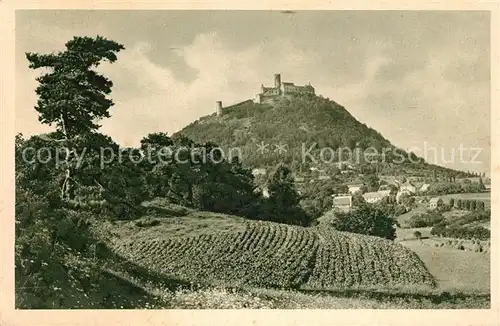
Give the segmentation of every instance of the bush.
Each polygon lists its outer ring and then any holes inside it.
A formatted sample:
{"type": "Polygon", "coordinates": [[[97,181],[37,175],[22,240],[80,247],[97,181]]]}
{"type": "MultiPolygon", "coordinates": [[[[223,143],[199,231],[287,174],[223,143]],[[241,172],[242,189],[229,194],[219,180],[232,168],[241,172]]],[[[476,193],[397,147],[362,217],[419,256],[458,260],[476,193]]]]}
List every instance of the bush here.
{"type": "Polygon", "coordinates": [[[473,250],[475,252],[483,252],[483,249],[481,245],[476,243],[475,245],[474,243],[473,250]]]}
{"type": "Polygon", "coordinates": [[[449,203],[450,208],[453,208],[455,205],[455,200],[454,198],[450,198],[449,203]]]}
{"type": "Polygon", "coordinates": [[[399,216],[407,212],[409,210],[403,205],[397,205],[396,204],[395,209],[394,215],[396,216],[399,216]]]}
{"type": "Polygon", "coordinates": [[[417,215],[412,216],[408,222],[409,227],[413,228],[428,227],[434,226],[444,221],[444,217],[439,213],[433,212],[428,212],[430,213],[425,213],[417,215]]]}
{"type": "Polygon", "coordinates": [[[156,219],[150,218],[149,217],[147,218],[141,219],[135,222],[134,224],[139,227],[145,227],[156,226],[160,224],[160,221],[156,219]]]}
{"type": "Polygon", "coordinates": [[[491,217],[491,213],[488,209],[488,211],[473,211],[459,217],[455,217],[452,221],[454,225],[465,225],[470,224],[474,222],[490,221],[491,217]]]}
{"type": "Polygon", "coordinates": [[[381,237],[387,239],[394,240],[396,236],[396,231],[394,227],[396,221],[379,206],[366,203],[363,203],[351,211],[346,213],[342,212],[339,212],[333,217],[332,224],[335,229],[342,231],[362,234],[381,237]]]}
{"type": "MultiPolygon", "coordinates": [[[[476,226],[472,227],[466,226],[456,226],[458,225],[447,226],[443,224],[435,225],[431,230],[431,234],[437,236],[441,236],[460,239],[474,239],[486,240],[490,238],[490,230],[487,229],[481,226],[476,226]]],[[[453,243],[457,246],[457,241],[453,243]]]]}
{"type": "Polygon", "coordinates": [[[96,284],[98,272],[98,266],[95,260],[99,243],[93,239],[88,228],[92,216],[83,212],[77,212],[62,208],[52,208],[45,198],[37,195],[30,191],[16,187],[15,228],[16,235],[15,252],[15,282],[16,288],[15,299],[17,308],[58,308],[83,306],[88,307],[93,303],[89,300],[90,294],[98,291],[96,284]]]}
{"type": "Polygon", "coordinates": [[[437,224],[430,230],[430,234],[434,236],[444,236],[445,232],[446,226],[444,223],[440,223],[438,224],[437,224]]]}

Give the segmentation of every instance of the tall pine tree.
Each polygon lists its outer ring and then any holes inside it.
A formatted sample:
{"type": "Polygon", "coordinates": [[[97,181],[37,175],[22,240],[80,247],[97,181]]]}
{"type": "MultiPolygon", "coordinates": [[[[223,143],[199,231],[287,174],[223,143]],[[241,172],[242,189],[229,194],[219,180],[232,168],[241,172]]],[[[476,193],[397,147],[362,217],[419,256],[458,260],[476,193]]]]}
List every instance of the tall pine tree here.
{"type": "MultiPolygon", "coordinates": [[[[113,85],[112,81],[93,70],[104,61],[114,63],[117,59],[116,54],[125,47],[111,40],[99,36],[95,38],[85,37],[75,37],[65,44],[66,50],[48,54],[30,53],[25,53],[31,69],[43,69],[49,71],[36,78],[39,84],[36,90],[38,100],[35,108],[39,113],[39,122],[55,126],[60,139],[68,149],[72,149],[75,138],[95,131],[100,127],[97,123],[100,119],[110,117],[109,110],[113,103],[107,96],[111,91],[113,85]]],[[[61,189],[61,199],[71,199],[73,195],[73,175],[77,168],[74,157],[75,153],[70,150],[65,159],[66,164],[64,180],[61,189]]]]}

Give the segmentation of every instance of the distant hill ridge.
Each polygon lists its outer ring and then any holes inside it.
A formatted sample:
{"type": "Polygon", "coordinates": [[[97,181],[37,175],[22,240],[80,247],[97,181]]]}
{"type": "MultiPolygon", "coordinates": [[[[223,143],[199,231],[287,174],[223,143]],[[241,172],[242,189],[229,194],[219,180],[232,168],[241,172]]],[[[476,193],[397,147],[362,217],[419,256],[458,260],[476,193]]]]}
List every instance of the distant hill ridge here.
{"type": "Polygon", "coordinates": [[[357,166],[369,164],[361,157],[361,161],[352,161],[356,148],[361,151],[369,147],[375,149],[379,154],[388,149],[382,163],[382,155],[377,156],[379,163],[376,168],[378,173],[392,174],[432,176],[435,169],[444,174],[457,172],[450,169],[426,163],[412,154],[414,164],[409,162],[410,155],[392,144],[377,131],[358,121],[342,106],[330,99],[312,94],[298,94],[285,97],[278,96],[270,103],[258,103],[250,99],[225,107],[219,102],[216,109],[217,113],[203,117],[190,124],[177,133],[188,137],[197,142],[213,142],[224,148],[226,153],[231,149],[237,149],[243,164],[249,167],[270,167],[282,162],[290,165],[295,172],[307,170],[311,167],[334,167],[339,158],[329,159],[333,150],[337,156],[339,148],[352,150],[352,154],[340,158],[342,161],[349,160],[357,166]],[[402,164],[394,163],[399,157],[397,153],[408,159],[402,164]]]}

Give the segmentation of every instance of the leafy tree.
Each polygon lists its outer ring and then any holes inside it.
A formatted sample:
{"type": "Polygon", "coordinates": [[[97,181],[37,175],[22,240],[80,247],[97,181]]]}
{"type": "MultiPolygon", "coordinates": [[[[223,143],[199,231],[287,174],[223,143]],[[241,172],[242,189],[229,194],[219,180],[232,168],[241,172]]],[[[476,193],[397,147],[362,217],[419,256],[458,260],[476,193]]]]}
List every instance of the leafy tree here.
{"type": "Polygon", "coordinates": [[[430,234],[434,236],[444,236],[446,233],[446,225],[443,221],[443,223],[435,224],[437,225],[433,226],[431,230],[430,229],[430,234]]]}
{"type": "MultiPolygon", "coordinates": [[[[154,133],[149,134],[140,141],[141,149],[146,150],[155,150],[151,154],[156,154],[163,149],[167,149],[174,144],[174,142],[171,137],[169,137],[167,133],[160,132],[154,133]]],[[[164,151],[167,152],[169,151],[164,151]]]]}
{"type": "Polygon", "coordinates": [[[403,193],[400,197],[400,203],[405,206],[405,207],[410,208],[415,205],[415,197],[414,197],[407,193],[403,193]]]}
{"type": "Polygon", "coordinates": [[[360,191],[354,193],[352,197],[352,206],[359,206],[366,203],[366,202],[360,191]]]}
{"type": "MultiPolygon", "coordinates": [[[[110,80],[93,70],[104,60],[114,63],[117,59],[116,55],[124,46],[108,39],[99,36],[95,38],[85,37],[75,37],[65,44],[66,48],[64,51],[50,54],[25,53],[31,69],[38,69],[42,68],[49,71],[36,78],[39,84],[36,90],[38,98],[35,108],[39,113],[39,122],[50,125],[55,125],[57,131],[67,148],[71,148],[71,141],[78,136],[96,131],[100,127],[97,123],[100,119],[109,117],[109,110],[113,103],[107,96],[110,92],[113,84],[110,80]]],[[[76,168],[74,152],[70,151],[67,156],[64,180],[61,187],[61,199],[71,199],[74,194],[72,187],[73,183],[73,174],[76,168]]]]}
{"type": "Polygon", "coordinates": [[[244,168],[237,157],[233,157],[230,162],[225,159],[216,144],[209,142],[202,144],[198,144],[183,136],[171,137],[164,133],[155,133],[147,136],[141,142],[141,149],[148,152],[152,159],[144,164],[143,169],[146,176],[145,182],[149,197],[163,197],[175,203],[204,210],[244,216],[251,218],[258,218],[258,206],[262,203],[255,193],[254,177],[249,169],[244,168]]]}
{"type": "Polygon", "coordinates": [[[394,226],[397,222],[385,212],[380,206],[364,203],[349,212],[338,212],[334,217],[332,221],[332,225],[336,230],[380,237],[392,240],[396,239],[396,230],[394,226]]]}
{"type": "Polygon", "coordinates": [[[172,177],[174,173],[174,154],[175,149],[173,140],[165,133],[154,133],[147,136],[141,140],[140,149],[150,158],[141,162],[141,167],[143,171],[143,180],[148,198],[162,197],[166,198],[170,191],[172,177]]]}
{"type": "Polygon", "coordinates": [[[47,199],[53,208],[64,206],[87,211],[97,214],[102,213],[108,217],[127,218],[141,212],[139,204],[144,198],[143,184],[141,181],[142,171],[138,165],[131,161],[132,155],[126,155],[127,151],[121,153],[122,158],[119,162],[120,148],[109,137],[96,133],[88,133],[75,138],[71,142],[75,154],[76,168],[71,180],[78,186],[72,188],[72,199],[60,198],[60,186],[65,180],[64,170],[68,167],[60,160],[67,152],[64,144],[53,140],[57,138],[57,133],[42,136],[34,136],[27,140],[18,138],[16,145],[16,185],[21,189],[28,190],[47,199]],[[107,164],[101,164],[110,157],[116,158],[107,164]],[[40,159],[36,158],[36,152],[46,154],[40,159]],[[105,149],[106,154],[101,155],[101,149],[105,149]]]}
{"type": "Polygon", "coordinates": [[[268,201],[268,218],[273,221],[290,224],[306,225],[310,224],[311,219],[299,205],[300,201],[300,197],[295,187],[293,176],[291,170],[283,164],[279,164],[271,175],[268,185],[269,196],[268,201]]]}
{"type": "Polygon", "coordinates": [[[367,188],[369,192],[377,191],[378,190],[380,181],[377,175],[373,174],[368,174],[363,176],[363,183],[367,188]]]}
{"type": "Polygon", "coordinates": [[[426,213],[415,215],[414,215],[409,219],[407,223],[408,223],[409,227],[413,228],[428,227],[436,225],[441,223],[445,221],[445,219],[442,214],[434,212],[428,212],[430,213],[426,213]]]}
{"type": "Polygon", "coordinates": [[[293,207],[299,204],[299,196],[295,188],[294,182],[291,170],[284,165],[280,164],[272,174],[268,184],[269,193],[271,198],[278,202],[283,206],[293,207]]]}
{"type": "Polygon", "coordinates": [[[421,232],[417,230],[417,231],[414,232],[413,235],[415,238],[420,239],[422,237],[422,233],[421,232]]]}
{"type": "Polygon", "coordinates": [[[390,190],[390,195],[394,195],[394,196],[396,195],[398,191],[398,187],[392,184],[388,185],[388,186],[390,190]]]}
{"type": "Polygon", "coordinates": [[[393,203],[389,202],[388,201],[389,197],[384,197],[384,199],[383,200],[376,203],[374,204],[379,206],[382,210],[387,213],[388,216],[394,217],[394,218],[403,214],[407,212],[407,208],[394,202],[393,203]]]}
{"type": "Polygon", "coordinates": [[[321,182],[305,183],[297,186],[297,190],[301,192],[301,198],[300,205],[310,217],[317,218],[321,216],[332,208],[332,194],[340,194],[347,193],[348,189],[346,185],[341,184],[341,180],[335,178],[321,182]]]}
{"type": "Polygon", "coordinates": [[[460,193],[464,192],[464,186],[460,184],[451,182],[440,182],[432,185],[432,186],[427,192],[428,195],[436,195],[453,194],[460,193]]]}
{"type": "Polygon", "coordinates": [[[195,194],[193,200],[195,207],[205,210],[245,216],[251,218],[257,218],[257,206],[260,202],[259,196],[255,194],[254,180],[250,170],[243,167],[237,158],[233,158],[232,162],[208,163],[203,165],[200,172],[201,174],[194,188],[195,194]]]}
{"type": "Polygon", "coordinates": [[[38,97],[36,108],[41,123],[55,126],[56,132],[35,136],[26,140],[20,135],[16,135],[15,146],[16,180],[16,306],[34,308],[93,307],[102,291],[99,281],[99,243],[89,230],[89,224],[95,221],[100,212],[107,213],[120,204],[134,206],[141,187],[131,173],[130,166],[127,161],[117,169],[116,163],[100,167],[100,152],[104,147],[117,155],[119,148],[109,138],[98,133],[98,120],[109,116],[109,109],[113,103],[106,96],[111,92],[112,82],[92,70],[104,60],[111,62],[116,61],[116,54],[124,47],[118,43],[101,38],[77,37],[66,43],[66,51],[48,54],[26,53],[30,69],[44,69],[44,74],[37,78],[39,84],[36,90],[38,97]],[[36,152],[45,154],[37,159],[36,152]]]}
{"type": "Polygon", "coordinates": [[[449,226],[443,225],[437,225],[431,229],[431,234],[436,235],[453,238],[464,239],[474,239],[485,240],[490,239],[490,230],[487,229],[481,226],[469,226],[453,225],[449,226]]]}

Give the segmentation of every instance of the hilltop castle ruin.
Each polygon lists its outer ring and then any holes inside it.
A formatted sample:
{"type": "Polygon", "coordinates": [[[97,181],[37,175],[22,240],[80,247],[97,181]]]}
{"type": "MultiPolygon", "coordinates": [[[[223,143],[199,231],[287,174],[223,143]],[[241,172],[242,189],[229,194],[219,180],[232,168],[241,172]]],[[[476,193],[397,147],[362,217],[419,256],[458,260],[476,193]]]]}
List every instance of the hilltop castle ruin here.
{"type": "Polygon", "coordinates": [[[272,103],[276,98],[281,97],[288,97],[300,95],[304,95],[308,94],[313,95],[315,94],[315,89],[310,84],[303,86],[298,86],[293,83],[287,82],[281,82],[281,74],[275,74],[274,77],[275,84],[274,87],[266,87],[263,85],[261,85],[261,91],[254,99],[254,103],[272,103]]]}
{"type": "Polygon", "coordinates": [[[262,104],[273,104],[274,101],[279,98],[291,98],[292,96],[309,95],[315,95],[315,91],[314,87],[309,84],[304,86],[298,86],[293,83],[287,82],[281,82],[281,74],[274,74],[274,81],[275,83],[274,87],[266,87],[263,85],[261,85],[261,92],[257,94],[253,100],[247,100],[224,108],[221,101],[216,101],[216,116],[222,116],[224,110],[228,108],[237,106],[247,102],[252,102],[262,104]]]}

